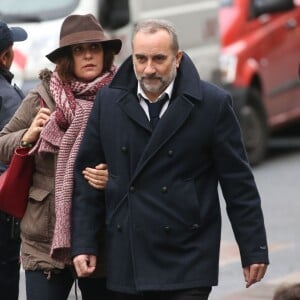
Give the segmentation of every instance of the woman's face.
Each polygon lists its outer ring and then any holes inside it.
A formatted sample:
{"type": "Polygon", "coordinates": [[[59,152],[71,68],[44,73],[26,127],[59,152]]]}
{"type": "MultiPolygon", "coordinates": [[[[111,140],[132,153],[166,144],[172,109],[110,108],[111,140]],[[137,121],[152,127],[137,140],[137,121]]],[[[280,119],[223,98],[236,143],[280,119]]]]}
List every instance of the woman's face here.
{"type": "Polygon", "coordinates": [[[74,62],[74,73],[76,77],[80,80],[87,82],[93,81],[97,77],[102,73],[103,68],[103,64],[104,52],[101,43],[87,43],[79,44],[71,46],[72,54],[74,62]]]}

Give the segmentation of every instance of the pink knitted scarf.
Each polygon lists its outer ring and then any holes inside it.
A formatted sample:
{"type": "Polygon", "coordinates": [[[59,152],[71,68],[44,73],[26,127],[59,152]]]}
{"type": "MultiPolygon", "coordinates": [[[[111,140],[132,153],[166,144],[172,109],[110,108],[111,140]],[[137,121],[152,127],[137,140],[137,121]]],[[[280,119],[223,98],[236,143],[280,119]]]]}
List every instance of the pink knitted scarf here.
{"type": "Polygon", "coordinates": [[[73,179],[74,163],[89,115],[98,89],[108,84],[111,80],[115,72],[116,68],[114,65],[111,71],[89,83],[74,81],[69,84],[64,84],[61,80],[56,72],[53,72],[50,82],[50,90],[56,105],[56,109],[51,115],[49,120],[42,130],[40,137],[32,152],[36,152],[41,153],[45,152],[58,153],[55,178],[55,211],[56,219],[54,232],[51,249],[51,256],[56,259],[65,263],[70,263],[70,235],[71,225],[70,221],[73,186],[73,179]]]}

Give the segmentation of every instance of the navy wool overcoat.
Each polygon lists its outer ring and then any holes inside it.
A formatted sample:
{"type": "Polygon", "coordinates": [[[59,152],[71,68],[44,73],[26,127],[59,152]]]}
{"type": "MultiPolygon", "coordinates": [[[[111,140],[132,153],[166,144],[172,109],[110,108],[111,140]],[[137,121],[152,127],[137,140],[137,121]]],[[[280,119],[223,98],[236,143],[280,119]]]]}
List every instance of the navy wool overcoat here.
{"type": "Polygon", "coordinates": [[[110,289],[128,293],[135,293],[145,291],[174,290],[217,285],[221,227],[221,217],[218,190],[219,183],[225,200],[228,214],[239,248],[243,266],[255,263],[268,263],[268,250],[260,197],[245,153],[238,121],[232,107],[232,101],[230,95],[218,87],[201,80],[194,65],[188,56],[184,54],[176,77],[173,94],[168,108],[160,120],[154,132],[137,98],[137,81],[134,74],[131,56],[122,64],[110,85],[99,91],[87,125],[76,162],[75,171],[75,184],[72,215],[72,255],[98,253],[98,234],[105,225],[106,232],[106,244],[107,284],[110,289]],[[92,167],[101,162],[108,163],[109,181],[104,192],[91,188],[82,175],[82,170],[87,166],[92,167]]]}

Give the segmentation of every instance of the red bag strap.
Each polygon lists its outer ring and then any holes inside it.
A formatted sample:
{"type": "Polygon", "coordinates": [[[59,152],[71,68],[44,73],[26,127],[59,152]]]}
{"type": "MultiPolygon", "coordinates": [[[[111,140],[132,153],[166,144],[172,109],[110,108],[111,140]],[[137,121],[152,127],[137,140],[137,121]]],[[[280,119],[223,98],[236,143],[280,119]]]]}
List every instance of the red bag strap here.
{"type": "Polygon", "coordinates": [[[39,98],[40,102],[40,107],[43,108],[43,107],[47,107],[44,99],[40,96],[39,98]]]}

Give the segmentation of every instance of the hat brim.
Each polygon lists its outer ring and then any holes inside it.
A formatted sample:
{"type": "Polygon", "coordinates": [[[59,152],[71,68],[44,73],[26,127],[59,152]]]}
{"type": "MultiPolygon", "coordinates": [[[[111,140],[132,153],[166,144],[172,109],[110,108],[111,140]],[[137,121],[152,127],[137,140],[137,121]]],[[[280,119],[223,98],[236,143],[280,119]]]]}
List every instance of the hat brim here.
{"type": "MultiPolygon", "coordinates": [[[[122,43],[120,39],[113,39],[111,40],[100,40],[102,41],[96,40],[83,41],[80,43],[77,42],[73,44],[91,43],[95,42],[103,44],[103,46],[108,48],[112,50],[115,53],[113,54],[117,54],[120,52],[122,45],[122,43]]],[[[52,62],[55,63],[61,57],[66,55],[66,49],[70,46],[72,46],[72,44],[62,47],[60,47],[45,56],[52,62]]]]}
{"type": "Polygon", "coordinates": [[[26,31],[23,28],[19,27],[10,27],[9,30],[10,30],[13,41],[14,42],[22,41],[26,40],[28,36],[26,31]]]}

